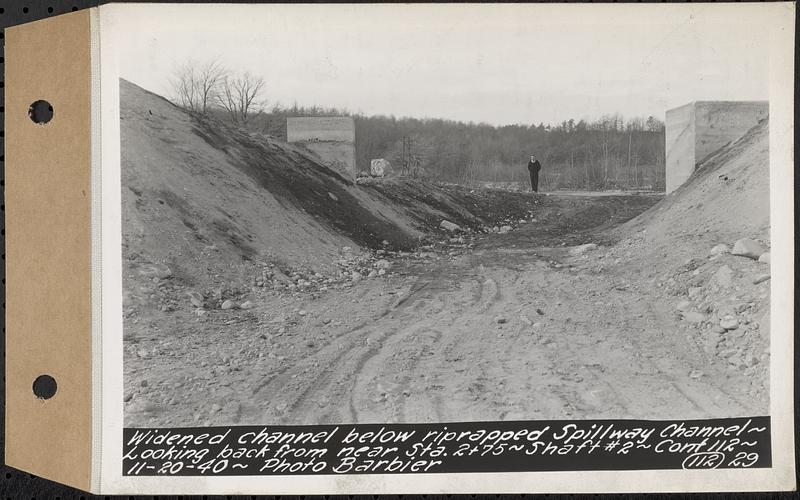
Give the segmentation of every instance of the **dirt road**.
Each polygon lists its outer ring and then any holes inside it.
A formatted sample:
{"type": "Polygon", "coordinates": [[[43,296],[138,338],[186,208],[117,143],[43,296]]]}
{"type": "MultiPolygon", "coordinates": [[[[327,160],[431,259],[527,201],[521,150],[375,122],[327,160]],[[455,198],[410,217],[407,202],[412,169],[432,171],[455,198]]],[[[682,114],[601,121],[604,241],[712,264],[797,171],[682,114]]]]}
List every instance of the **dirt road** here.
{"type": "Polygon", "coordinates": [[[253,310],[211,310],[201,316],[179,309],[157,323],[141,320],[125,343],[126,426],[404,422],[577,418],[695,418],[765,413],[765,399],[751,397],[766,381],[754,379],[709,355],[677,318],[655,280],[641,268],[603,258],[606,247],[614,242],[607,231],[649,207],[657,200],[647,196],[568,196],[552,198],[548,209],[503,234],[484,234],[471,241],[452,240],[421,252],[392,256],[386,275],[362,280],[340,289],[292,294],[253,290],[253,310]],[[574,249],[589,241],[601,246],[574,249]]]}

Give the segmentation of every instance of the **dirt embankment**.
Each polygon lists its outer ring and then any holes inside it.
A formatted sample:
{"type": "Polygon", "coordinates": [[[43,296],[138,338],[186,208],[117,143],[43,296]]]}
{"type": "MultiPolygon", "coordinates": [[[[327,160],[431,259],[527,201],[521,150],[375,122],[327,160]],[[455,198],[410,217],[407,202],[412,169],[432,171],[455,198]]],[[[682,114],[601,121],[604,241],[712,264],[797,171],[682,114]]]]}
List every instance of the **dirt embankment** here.
{"type": "Polygon", "coordinates": [[[451,219],[467,228],[479,228],[508,216],[527,217],[536,209],[537,196],[516,193],[483,204],[481,196],[462,198],[460,188],[413,181],[392,181],[390,185],[361,186],[320,164],[309,152],[265,135],[248,132],[213,119],[192,115],[127,81],[121,80],[121,97],[123,254],[127,313],[137,309],[176,310],[189,292],[201,294],[206,305],[219,307],[226,299],[243,296],[252,283],[284,288],[297,285],[288,278],[296,274],[322,285],[331,285],[341,277],[341,259],[369,257],[368,250],[407,251],[421,244],[443,219],[451,219]]]}

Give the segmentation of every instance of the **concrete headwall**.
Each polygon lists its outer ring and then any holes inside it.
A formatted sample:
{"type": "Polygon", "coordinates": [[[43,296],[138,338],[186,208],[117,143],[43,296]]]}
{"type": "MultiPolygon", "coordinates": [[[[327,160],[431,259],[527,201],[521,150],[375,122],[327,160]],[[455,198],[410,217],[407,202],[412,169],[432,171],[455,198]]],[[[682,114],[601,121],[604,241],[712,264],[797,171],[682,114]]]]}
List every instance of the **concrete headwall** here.
{"type": "Polygon", "coordinates": [[[665,149],[666,153],[665,164],[665,187],[668,194],[689,178],[695,167],[695,109],[694,102],[686,105],[667,111],[665,121],[665,149]]]}
{"type": "Polygon", "coordinates": [[[742,136],[762,119],[767,117],[769,112],[767,101],[698,101],[667,111],[665,122],[666,178],[666,193],[672,192],[688,179],[698,164],[720,148],[742,136]]]}
{"type": "Polygon", "coordinates": [[[349,117],[289,117],[287,121],[287,142],[300,144],[314,153],[328,166],[354,177],[356,173],[355,129],[354,120],[349,117]]]}
{"type": "Polygon", "coordinates": [[[356,172],[356,153],[354,144],[350,143],[323,141],[302,142],[303,146],[314,153],[321,158],[326,165],[349,175],[355,176],[356,172]]]}
{"type": "Polygon", "coordinates": [[[700,163],[709,155],[728,143],[741,137],[762,119],[767,117],[769,113],[768,101],[739,101],[735,102],[697,102],[695,112],[695,129],[700,132],[696,133],[695,152],[696,163],[700,163]]]}

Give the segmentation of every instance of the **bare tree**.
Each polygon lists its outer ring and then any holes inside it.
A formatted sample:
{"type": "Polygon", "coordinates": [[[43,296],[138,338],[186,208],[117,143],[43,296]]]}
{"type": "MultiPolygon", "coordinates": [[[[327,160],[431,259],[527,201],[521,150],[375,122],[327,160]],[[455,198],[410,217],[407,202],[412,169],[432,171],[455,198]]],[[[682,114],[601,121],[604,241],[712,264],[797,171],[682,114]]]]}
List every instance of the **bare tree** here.
{"type": "Polygon", "coordinates": [[[216,59],[201,64],[191,59],[177,68],[171,81],[175,99],[179,105],[194,112],[207,113],[217,96],[218,88],[221,82],[225,78],[226,70],[216,59]]]}
{"type": "Polygon", "coordinates": [[[170,81],[174,95],[173,99],[177,105],[195,112],[198,103],[197,80],[197,73],[196,68],[191,62],[187,62],[176,69],[170,81]]]}
{"type": "Polygon", "coordinates": [[[221,107],[226,110],[232,122],[245,126],[254,118],[263,113],[265,103],[260,97],[265,84],[262,77],[246,72],[237,77],[226,76],[221,80],[220,89],[217,99],[221,107]]]}
{"type": "Polygon", "coordinates": [[[227,71],[218,61],[212,60],[201,66],[198,75],[198,89],[201,107],[201,112],[205,114],[208,110],[209,106],[213,103],[217,96],[218,88],[220,83],[225,78],[227,71]]]}

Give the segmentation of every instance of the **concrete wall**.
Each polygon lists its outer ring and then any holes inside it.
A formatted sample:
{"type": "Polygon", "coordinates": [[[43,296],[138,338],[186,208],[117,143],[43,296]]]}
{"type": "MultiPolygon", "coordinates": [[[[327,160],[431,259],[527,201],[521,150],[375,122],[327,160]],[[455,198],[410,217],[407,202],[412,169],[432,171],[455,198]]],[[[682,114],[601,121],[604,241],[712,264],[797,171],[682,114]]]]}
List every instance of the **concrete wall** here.
{"type": "Polygon", "coordinates": [[[292,117],[287,119],[287,142],[300,144],[315,153],[326,165],[350,176],[355,177],[356,173],[355,129],[354,119],[348,117],[292,117]]]}
{"type": "Polygon", "coordinates": [[[695,109],[694,102],[686,105],[667,111],[665,121],[665,149],[666,153],[665,164],[665,187],[667,193],[672,192],[686,180],[695,169],[695,109]]]}
{"type": "Polygon", "coordinates": [[[351,143],[323,141],[318,141],[314,142],[302,142],[301,144],[319,156],[326,165],[349,175],[355,176],[356,170],[356,156],[355,145],[351,143]]]}
{"type": "Polygon", "coordinates": [[[700,163],[710,155],[728,143],[741,137],[762,119],[769,115],[768,101],[747,101],[725,102],[702,101],[695,103],[695,126],[696,130],[695,155],[696,162],[700,163]]]}
{"type": "Polygon", "coordinates": [[[667,111],[665,122],[666,172],[666,192],[671,193],[689,178],[698,164],[720,148],[742,136],[762,119],[768,117],[768,101],[698,101],[667,111]]]}
{"type": "Polygon", "coordinates": [[[287,119],[287,142],[318,141],[355,142],[355,127],[354,120],[349,117],[291,117],[287,119]]]}

